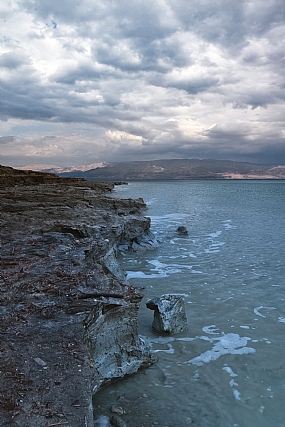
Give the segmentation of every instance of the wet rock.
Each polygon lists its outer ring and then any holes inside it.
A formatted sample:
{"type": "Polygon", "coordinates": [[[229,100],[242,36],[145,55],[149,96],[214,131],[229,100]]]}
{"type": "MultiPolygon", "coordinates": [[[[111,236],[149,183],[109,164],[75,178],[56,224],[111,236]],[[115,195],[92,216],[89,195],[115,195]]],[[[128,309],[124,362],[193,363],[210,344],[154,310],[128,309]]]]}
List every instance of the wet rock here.
{"type": "Polygon", "coordinates": [[[183,299],[180,295],[170,294],[166,294],[156,298],[147,301],[146,305],[148,309],[154,310],[154,317],[152,325],[153,328],[156,332],[164,334],[174,334],[182,332],[188,328],[187,319],[183,299]]]}
{"type": "Polygon", "coordinates": [[[122,418],[117,415],[113,415],[111,418],[111,424],[115,427],[127,427],[126,423],[125,422],[122,418]]]}
{"type": "Polygon", "coordinates": [[[135,217],[131,217],[131,221],[125,221],[124,227],[121,232],[120,239],[118,243],[118,249],[122,251],[130,250],[133,251],[142,251],[154,249],[158,246],[158,242],[153,234],[150,230],[150,218],[144,217],[143,221],[139,220],[135,217]]]}
{"type": "Polygon", "coordinates": [[[188,234],[188,231],[185,226],[179,226],[176,231],[177,231],[177,233],[181,236],[188,236],[189,232],[188,234]]]}
{"type": "Polygon", "coordinates": [[[122,407],[114,405],[113,404],[110,410],[111,412],[116,414],[121,415],[125,414],[126,412],[122,407]]]}

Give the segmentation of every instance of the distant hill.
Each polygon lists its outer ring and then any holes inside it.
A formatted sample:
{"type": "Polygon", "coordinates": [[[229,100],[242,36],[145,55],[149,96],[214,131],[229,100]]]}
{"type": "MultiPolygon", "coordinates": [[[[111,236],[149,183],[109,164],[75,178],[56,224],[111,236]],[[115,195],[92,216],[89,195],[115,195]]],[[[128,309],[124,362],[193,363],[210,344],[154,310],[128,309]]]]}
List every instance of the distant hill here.
{"type": "Polygon", "coordinates": [[[220,160],[178,159],[170,160],[137,161],[106,163],[99,167],[85,171],[80,171],[76,170],[57,174],[63,177],[79,177],[96,181],[118,181],[141,180],[207,179],[285,179],[285,166],[278,166],[272,167],[251,163],[220,160]]]}
{"type": "Polygon", "coordinates": [[[38,171],[42,172],[59,174],[66,173],[86,171],[100,167],[103,167],[107,164],[105,163],[99,162],[101,163],[94,163],[92,164],[79,166],[61,167],[54,165],[39,164],[35,164],[17,167],[18,170],[27,170],[38,171]]]}

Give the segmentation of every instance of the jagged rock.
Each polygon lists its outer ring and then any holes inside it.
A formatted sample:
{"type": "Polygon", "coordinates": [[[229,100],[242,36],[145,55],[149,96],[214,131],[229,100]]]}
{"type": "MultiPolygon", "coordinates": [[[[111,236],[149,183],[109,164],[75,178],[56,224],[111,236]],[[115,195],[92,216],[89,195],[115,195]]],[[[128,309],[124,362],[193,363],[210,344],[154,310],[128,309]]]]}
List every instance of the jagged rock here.
{"type": "Polygon", "coordinates": [[[126,221],[123,229],[121,233],[120,239],[118,243],[118,249],[122,251],[130,250],[135,251],[145,250],[149,250],[157,248],[158,244],[157,240],[153,234],[150,230],[150,218],[145,217],[143,222],[139,221],[135,218],[131,221],[126,221]]]}
{"type": "Polygon", "coordinates": [[[147,301],[146,305],[148,309],[154,310],[154,317],[152,325],[153,328],[156,332],[164,334],[174,334],[182,332],[188,328],[187,319],[183,299],[181,296],[173,294],[166,294],[156,298],[147,301]]]}
{"type": "Polygon", "coordinates": [[[107,302],[96,302],[84,323],[86,331],[85,336],[85,341],[88,345],[93,368],[92,383],[93,394],[101,387],[109,383],[113,380],[132,374],[140,368],[149,366],[154,360],[149,348],[143,340],[138,335],[138,323],[137,319],[139,303],[143,296],[136,296],[136,301],[121,299],[116,301],[113,297],[107,302]]]}
{"type": "Polygon", "coordinates": [[[176,231],[177,231],[178,234],[182,236],[186,236],[188,235],[188,231],[185,226],[179,226],[176,231]]]}

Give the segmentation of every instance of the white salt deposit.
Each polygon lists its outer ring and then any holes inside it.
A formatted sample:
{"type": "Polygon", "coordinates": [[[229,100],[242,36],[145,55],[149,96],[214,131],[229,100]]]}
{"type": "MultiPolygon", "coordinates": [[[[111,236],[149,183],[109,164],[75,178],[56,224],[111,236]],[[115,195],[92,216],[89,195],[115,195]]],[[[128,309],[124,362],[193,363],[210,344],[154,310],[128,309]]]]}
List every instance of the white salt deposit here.
{"type": "Polygon", "coordinates": [[[212,350],[209,350],[194,358],[188,361],[189,362],[198,366],[202,366],[204,363],[208,363],[212,361],[216,360],[221,356],[229,354],[240,354],[238,355],[247,354],[253,354],[256,350],[250,347],[246,347],[247,341],[252,340],[248,337],[240,337],[238,334],[231,333],[223,335],[222,337],[212,338],[211,342],[218,340],[218,342],[213,346],[212,350]]]}

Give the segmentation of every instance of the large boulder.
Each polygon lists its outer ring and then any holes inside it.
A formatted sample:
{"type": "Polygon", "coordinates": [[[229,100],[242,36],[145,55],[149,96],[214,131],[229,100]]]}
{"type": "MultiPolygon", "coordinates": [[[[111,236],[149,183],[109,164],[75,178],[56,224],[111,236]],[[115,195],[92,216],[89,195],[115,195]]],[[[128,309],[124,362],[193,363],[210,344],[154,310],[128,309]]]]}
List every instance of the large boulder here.
{"type": "Polygon", "coordinates": [[[171,294],[166,294],[147,301],[146,304],[147,308],[154,310],[154,317],[152,327],[156,332],[163,334],[174,334],[182,332],[188,329],[187,319],[184,304],[183,298],[179,295],[171,294]]]}

